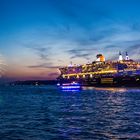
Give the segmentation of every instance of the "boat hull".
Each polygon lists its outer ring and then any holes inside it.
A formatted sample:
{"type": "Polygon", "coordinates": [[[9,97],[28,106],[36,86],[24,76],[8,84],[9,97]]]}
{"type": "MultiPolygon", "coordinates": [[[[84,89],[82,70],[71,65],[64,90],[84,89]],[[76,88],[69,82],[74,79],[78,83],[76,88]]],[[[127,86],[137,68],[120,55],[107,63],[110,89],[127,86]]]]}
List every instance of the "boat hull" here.
{"type": "Polygon", "coordinates": [[[121,86],[119,87],[124,86],[129,86],[127,87],[131,86],[140,87],[140,76],[132,76],[134,77],[128,76],[112,77],[102,77],[98,76],[100,77],[87,78],[81,79],[61,79],[57,80],[60,81],[58,82],[62,84],[65,83],[69,83],[73,81],[78,82],[76,83],[80,83],[81,86],[117,86],[117,87],[121,86]]]}

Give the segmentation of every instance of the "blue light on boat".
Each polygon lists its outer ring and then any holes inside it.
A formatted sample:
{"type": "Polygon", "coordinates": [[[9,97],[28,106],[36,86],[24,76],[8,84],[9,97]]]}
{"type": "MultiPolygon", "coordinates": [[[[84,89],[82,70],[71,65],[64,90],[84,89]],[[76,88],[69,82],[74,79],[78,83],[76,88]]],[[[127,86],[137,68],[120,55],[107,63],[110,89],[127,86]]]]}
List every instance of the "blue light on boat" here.
{"type": "Polygon", "coordinates": [[[80,89],[80,86],[61,86],[62,89],[80,89]]]}
{"type": "Polygon", "coordinates": [[[71,83],[64,83],[61,85],[60,86],[61,89],[64,90],[72,90],[75,89],[73,90],[77,89],[81,89],[81,85],[79,83],[73,82],[71,83]]]}

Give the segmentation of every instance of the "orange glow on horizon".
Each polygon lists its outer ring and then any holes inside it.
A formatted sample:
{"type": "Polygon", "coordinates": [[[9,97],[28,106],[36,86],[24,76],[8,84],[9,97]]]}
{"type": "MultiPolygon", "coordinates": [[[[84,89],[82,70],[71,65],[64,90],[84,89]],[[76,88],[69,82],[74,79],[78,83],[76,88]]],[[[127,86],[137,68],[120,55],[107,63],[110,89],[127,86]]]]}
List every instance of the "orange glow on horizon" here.
{"type": "Polygon", "coordinates": [[[5,76],[11,79],[22,80],[53,80],[57,78],[59,74],[58,70],[56,69],[50,69],[52,68],[48,69],[39,69],[23,68],[24,69],[20,68],[16,68],[12,69],[9,69],[11,70],[7,71],[5,75],[7,75],[5,76]]]}

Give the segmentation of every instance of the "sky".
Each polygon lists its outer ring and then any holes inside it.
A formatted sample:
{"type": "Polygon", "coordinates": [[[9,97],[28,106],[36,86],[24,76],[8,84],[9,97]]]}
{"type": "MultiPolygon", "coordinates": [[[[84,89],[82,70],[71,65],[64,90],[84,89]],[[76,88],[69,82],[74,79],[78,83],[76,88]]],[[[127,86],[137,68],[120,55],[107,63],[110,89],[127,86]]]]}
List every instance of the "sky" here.
{"type": "Polygon", "coordinates": [[[136,60],[140,60],[140,0],[0,0],[0,55],[5,63],[6,66],[5,77],[14,80],[18,80],[55,79],[60,74],[58,67],[66,66],[72,61],[73,64],[82,64],[96,60],[96,54],[101,53],[106,57],[106,60],[117,60],[119,52],[120,50],[124,56],[126,51],[128,52],[130,58],[136,60]]]}

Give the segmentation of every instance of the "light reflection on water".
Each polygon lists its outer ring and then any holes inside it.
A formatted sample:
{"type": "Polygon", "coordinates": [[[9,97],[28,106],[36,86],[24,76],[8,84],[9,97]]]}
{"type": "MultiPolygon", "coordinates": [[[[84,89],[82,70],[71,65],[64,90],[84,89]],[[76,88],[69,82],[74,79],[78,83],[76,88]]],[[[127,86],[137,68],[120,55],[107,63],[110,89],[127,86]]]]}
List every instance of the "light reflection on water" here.
{"type": "Polygon", "coordinates": [[[0,96],[2,100],[0,107],[0,123],[1,121],[0,130],[0,138],[4,138],[6,139],[10,138],[17,139],[32,139],[36,140],[41,139],[68,139],[79,140],[92,139],[96,140],[101,139],[122,139],[120,138],[129,139],[139,139],[140,137],[140,90],[132,88],[84,88],[84,90],[78,91],[62,91],[53,86],[40,86],[36,87],[32,86],[16,86],[14,87],[2,87],[0,91],[0,96]]]}
{"type": "Polygon", "coordinates": [[[125,87],[84,87],[81,89],[86,90],[91,90],[104,91],[113,91],[110,93],[117,92],[140,92],[140,87],[127,88],[125,87]]]}

